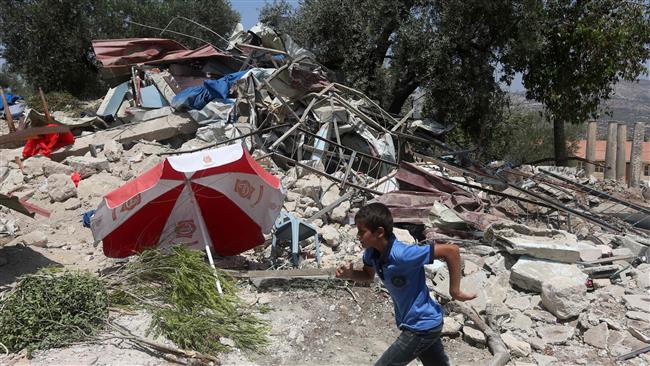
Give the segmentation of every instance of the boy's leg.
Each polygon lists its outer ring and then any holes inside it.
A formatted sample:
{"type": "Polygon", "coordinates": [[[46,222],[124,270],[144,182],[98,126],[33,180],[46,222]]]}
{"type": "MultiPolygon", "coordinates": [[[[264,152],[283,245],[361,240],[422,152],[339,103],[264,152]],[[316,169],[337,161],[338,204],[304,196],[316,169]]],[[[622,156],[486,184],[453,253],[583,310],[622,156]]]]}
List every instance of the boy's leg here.
{"type": "Polygon", "coordinates": [[[386,350],[375,364],[375,366],[399,366],[406,365],[416,358],[417,356],[415,352],[420,342],[419,338],[415,333],[408,331],[403,331],[390,347],[386,350]]]}
{"type": "Polygon", "coordinates": [[[418,356],[419,360],[422,362],[424,366],[449,366],[449,360],[444,350],[441,338],[439,336],[432,345],[418,356]]]}
{"type": "Polygon", "coordinates": [[[420,358],[425,366],[432,365],[448,365],[448,361],[440,340],[442,326],[432,330],[433,331],[422,333],[417,333],[407,330],[403,331],[393,344],[389,347],[375,364],[375,366],[395,366],[406,365],[416,358],[420,358]],[[431,359],[434,363],[426,363],[431,359]]]}

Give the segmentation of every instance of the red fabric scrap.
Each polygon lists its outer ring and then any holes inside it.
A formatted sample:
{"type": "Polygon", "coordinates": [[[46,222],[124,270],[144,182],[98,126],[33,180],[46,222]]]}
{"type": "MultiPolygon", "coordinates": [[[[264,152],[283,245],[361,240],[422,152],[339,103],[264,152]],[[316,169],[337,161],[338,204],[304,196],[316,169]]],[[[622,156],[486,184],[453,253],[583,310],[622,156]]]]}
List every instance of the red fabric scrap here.
{"type": "Polygon", "coordinates": [[[76,188],[78,185],[81,179],[81,177],[79,173],[75,171],[71,176],[71,178],[76,188]]]}
{"type": "MultiPolygon", "coordinates": [[[[74,136],[70,131],[63,133],[58,133],[39,135],[38,137],[30,138],[25,145],[22,154],[24,159],[36,155],[43,155],[49,158],[51,153],[54,149],[73,144],[74,142],[74,136]]],[[[46,126],[58,126],[55,124],[49,124],[46,126]]]]}

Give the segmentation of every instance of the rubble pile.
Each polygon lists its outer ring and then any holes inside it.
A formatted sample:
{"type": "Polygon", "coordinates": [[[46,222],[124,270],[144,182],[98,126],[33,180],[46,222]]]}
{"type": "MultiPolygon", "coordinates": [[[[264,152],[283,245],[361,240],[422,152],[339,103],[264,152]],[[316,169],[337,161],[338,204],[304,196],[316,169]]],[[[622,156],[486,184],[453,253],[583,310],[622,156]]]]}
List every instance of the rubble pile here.
{"type": "MultiPolygon", "coordinates": [[[[282,180],[286,196],[281,210],[318,234],[302,237],[297,253],[287,239],[272,245],[274,233],[268,235],[264,245],[234,257],[216,258],[217,266],[241,270],[261,270],[330,268],[348,261],[361,262],[353,217],[359,206],[377,200],[392,209],[398,239],[409,243],[450,242],[460,245],[464,262],[462,287],[479,295],[468,304],[502,340],[515,364],[567,362],[592,364],[630,357],[635,364],[650,363],[649,354],[627,355],[648,346],[650,334],[650,210],[640,192],[632,192],[613,181],[599,182],[575,169],[501,164],[482,166],[438,139],[449,130],[430,120],[391,115],[359,91],[337,82],[333,73],[317,63],[311,53],[261,24],[246,32],[239,28],[224,51],[208,46],[193,50],[167,39],[98,40],[92,43],[103,73],[116,82],[91,116],[71,116],[28,109],[16,132],[28,137],[30,129],[62,127],[74,135],[74,142],[45,154],[21,158],[24,149],[1,149],[0,244],[38,247],[62,264],[91,269],[110,267],[115,261],[103,256],[83,222],[83,214],[97,207],[104,195],[159,163],[165,156],[236,143],[242,144],[263,167],[282,180]]],[[[466,315],[456,311],[446,317],[444,334],[481,348],[489,345],[489,335],[466,315]]],[[[446,264],[436,261],[428,269],[432,294],[443,303],[449,297],[446,264]]],[[[16,272],[17,264],[7,263],[0,254],[0,264],[16,272]]]]}

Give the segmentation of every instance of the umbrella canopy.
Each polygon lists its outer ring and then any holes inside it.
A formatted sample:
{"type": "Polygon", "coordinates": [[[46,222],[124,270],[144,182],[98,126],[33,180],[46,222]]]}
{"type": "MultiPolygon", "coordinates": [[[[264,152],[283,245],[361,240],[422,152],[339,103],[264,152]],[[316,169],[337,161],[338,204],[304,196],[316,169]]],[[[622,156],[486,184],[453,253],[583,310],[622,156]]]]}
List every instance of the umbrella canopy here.
{"type": "Polygon", "coordinates": [[[140,176],[106,195],[91,220],[91,228],[96,241],[103,240],[103,248],[105,256],[117,258],[125,257],[154,246],[186,245],[196,248],[211,247],[218,254],[224,256],[237,254],[264,243],[263,233],[269,233],[283,205],[284,192],[278,179],[261,167],[241,145],[237,144],[209,150],[169,157],[140,176]]]}

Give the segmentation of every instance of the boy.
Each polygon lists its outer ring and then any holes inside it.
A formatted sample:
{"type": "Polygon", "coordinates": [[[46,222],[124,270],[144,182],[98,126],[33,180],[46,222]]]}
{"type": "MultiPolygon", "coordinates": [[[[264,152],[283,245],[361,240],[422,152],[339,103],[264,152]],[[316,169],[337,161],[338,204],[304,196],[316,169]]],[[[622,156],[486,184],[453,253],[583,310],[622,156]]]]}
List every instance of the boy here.
{"type": "Polygon", "coordinates": [[[425,246],[407,245],[397,240],[393,234],[393,221],[389,209],[381,203],[372,203],[361,208],[355,217],[359,240],[364,250],[363,259],[364,267],[360,270],[355,270],[351,264],[337,268],[336,277],[358,281],[372,281],[376,272],[389,292],[393,301],[396,323],[402,332],[395,342],[385,351],[375,365],[406,365],[417,357],[425,366],[434,365],[448,365],[448,358],[444,351],[440,337],[443,324],[443,310],[429,295],[425,280],[424,265],[432,263],[435,257],[446,260],[450,275],[450,293],[453,298],[460,301],[470,300],[477,297],[473,294],[467,294],[460,290],[460,257],[458,247],[450,244],[433,244],[425,246]]]}

